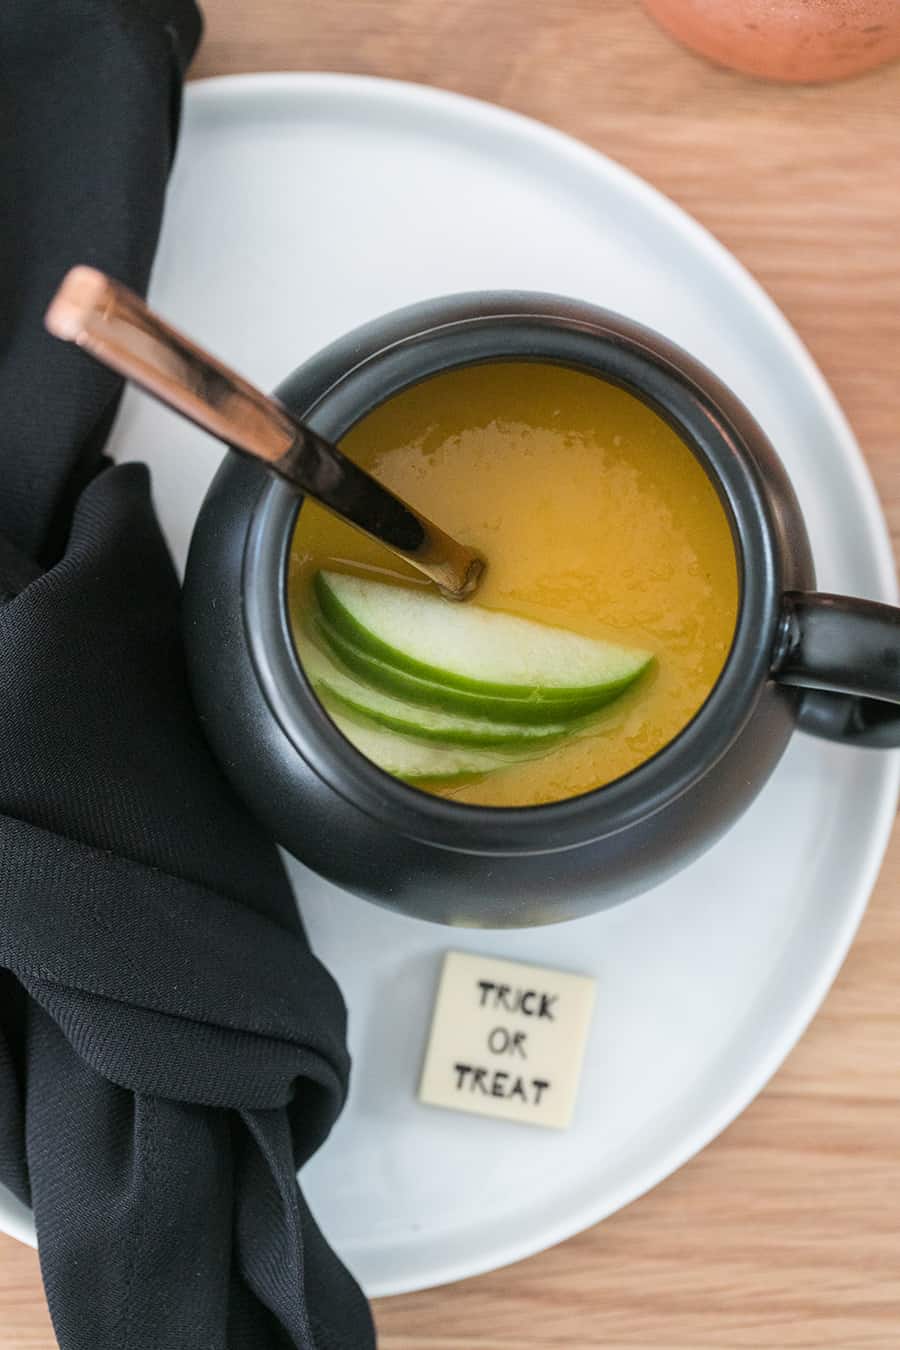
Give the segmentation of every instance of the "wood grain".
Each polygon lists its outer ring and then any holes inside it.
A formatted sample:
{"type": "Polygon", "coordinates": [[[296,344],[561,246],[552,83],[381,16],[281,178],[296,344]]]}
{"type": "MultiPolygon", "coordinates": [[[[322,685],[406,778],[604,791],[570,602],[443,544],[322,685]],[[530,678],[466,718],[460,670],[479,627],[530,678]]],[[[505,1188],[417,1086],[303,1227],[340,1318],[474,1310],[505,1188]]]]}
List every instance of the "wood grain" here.
{"type": "MultiPolygon", "coordinates": [[[[659,33],[633,0],[245,0],[206,0],[207,36],[193,72],[198,76],[264,69],[339,69],[421,81],[499,102],[577,135],[646,177],[700,219],[756,274],[801,333],[835,390],[861,442],[887,512],[896,546],[900,524],[900,387],[900,66],[834,87],[796,89],[759,84],[708,66],[659,33]]],[[[880,881],[855,946],[821,1014],[766,1092],[717,1142],[665,1184],[595,1229],[522,1264],[457,1286],[379,1302],[376,1310],[382,1350],[815,1350],[898,1350],[900,1338],[900,835],[896,830],[880,881]]],[[[43,1302],[36,1255],[0,1238],[0,1348],[44,1350],[54,1344],[43,1302]]]]}

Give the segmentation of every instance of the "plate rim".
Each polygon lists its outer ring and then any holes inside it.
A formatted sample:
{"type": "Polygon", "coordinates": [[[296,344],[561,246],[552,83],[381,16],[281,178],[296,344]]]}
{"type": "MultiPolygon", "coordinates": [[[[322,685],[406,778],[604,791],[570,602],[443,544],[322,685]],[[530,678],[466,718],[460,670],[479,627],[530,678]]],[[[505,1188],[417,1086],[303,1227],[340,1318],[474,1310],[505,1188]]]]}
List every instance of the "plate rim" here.
{"type": "MultiPolygon", "coordinates": [[[[436,113],[457,121],[460,115],[488,130],[516,134],[532,148],[569,161],[582,175],[607,184],[611,182],[688,243],[761,320],[793,360],[811,399],[827,418],[843,460],[851,474],[868,529],[868,545],[883,599],[896,603],[898,587],[889,532],[868,465],[836,397],[795,329],[753,275],[710,231],[648,181],[591,146],[539,120],[486,101],[436,87],[370,75],[313,71],[277,71],[214,76],[189,81],[184,92],[185,112],[265,98],[313,101],[318,97],[341,103],[371,100],[436,113]]],[[[833,942],[801,999],[796,1000],[767,1049],[740,1073],[740,1084],[706,1117],[703,1128],[690,1131],[680,1145],[661,1155],[662,1160],[596,1202],[570,1209],[565,1220],[541,1228],[539,1237],[527,1236],[505,1243],[489,1261],[457,1259],[438,1263],[429,1275],[366,1281],[368,1297],[384,1297],[447,1284],[508,1265],[543,1251],[594,1225],[633,1202],[683,1166],[733,1123],[761,1092],[802,1037],[828,993],[846,957],[871,897],[893,828],[900,785],[900,754],[879,755],[878,812],[871,818],[864,865],[858,871],[833,942]]],[[[0,1232],[36,1246],[31,1213],[0,1186],[0,1232]]]]}

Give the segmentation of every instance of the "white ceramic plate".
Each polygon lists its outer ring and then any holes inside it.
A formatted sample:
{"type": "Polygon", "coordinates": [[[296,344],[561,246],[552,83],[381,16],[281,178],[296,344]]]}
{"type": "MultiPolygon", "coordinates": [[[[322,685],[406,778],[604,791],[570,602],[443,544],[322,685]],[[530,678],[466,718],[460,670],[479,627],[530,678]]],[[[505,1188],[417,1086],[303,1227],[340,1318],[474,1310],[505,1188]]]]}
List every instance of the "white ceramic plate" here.
{"type": "MultiPolygon", "coordinates": [[[[847,951],[879,868],[897,802],[898,756],[846,750],[798,736],[758,802],[723,842],[677,879],[611,913],[549,929],[498,933],[446,930],[389,914],[339,892],[292,863],[300,905],[315,945],[349,1000],[355,1068],[349,1104],[330,1140],[303,1174],[306,1193],[330,1238],[373,1296],[405,1291],[475,1274],[531,1254],[605,1217],[670,1174],[735,1118],[781,1063],[818,1007],[847,951]],[[440,957],[451,946],[594,973],[599,984],[575,1124],[563,1135],[418,1106],[415,1091],[440,957]]],[[[893,600],[895,581],[887,533],[867,471],[839,408],[790,327],[754,282],[712,238],[654,190],[592,151],[542,126],[491,106],[432,90],[356,77],[289,74],[216,80],[191,87],[151,298],[165,314],[268,388],[324,343],[372,316],[431,295],[478,288],[539,288],[602,304],[656,327],[710,365],[748,404],[784,458],[807,515],[822,588],[893,600]]],[[[142,397],[128,394],[114,437],[118,455],[151,462],[160,512],[179,562],[219,451],[212,443],[142,397]]],[[[0,1225],[28,1240],[30,1217],[0,1197],[0,1225]]]]}

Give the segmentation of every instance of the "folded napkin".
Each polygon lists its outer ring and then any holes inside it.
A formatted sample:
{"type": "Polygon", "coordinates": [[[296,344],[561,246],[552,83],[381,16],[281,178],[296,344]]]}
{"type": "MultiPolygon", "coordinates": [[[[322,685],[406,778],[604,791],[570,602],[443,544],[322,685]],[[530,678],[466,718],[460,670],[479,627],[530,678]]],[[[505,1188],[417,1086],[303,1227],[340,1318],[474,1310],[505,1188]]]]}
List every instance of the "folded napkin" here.
{"type": "Polygon", "coordinates": [[[0,178],[5,209],[0,219],[0,924],[0,1181],[33,1206],[48,1302],[62,1350],[276,1350],[357,1350],[374,1344],[368,1305],[317,1229],[296,1185],[296,1169],[322,1143],[343,1103],[348,1076],[344,1005],[333,981],[309,950],[277,852],[235,798],[206,746],[190,702],[179,635],[179,587],[152,509],[144,466],[109,467],[101,453],[120,393],[120,382],[76,350],[44,335],[41,316],[64,271],[75,262],[92,262],[140,290],[147,284],[176,130],[182,74],[200,35],[200,18],[188,0],[6,0],[0,10],[0,178]]]}

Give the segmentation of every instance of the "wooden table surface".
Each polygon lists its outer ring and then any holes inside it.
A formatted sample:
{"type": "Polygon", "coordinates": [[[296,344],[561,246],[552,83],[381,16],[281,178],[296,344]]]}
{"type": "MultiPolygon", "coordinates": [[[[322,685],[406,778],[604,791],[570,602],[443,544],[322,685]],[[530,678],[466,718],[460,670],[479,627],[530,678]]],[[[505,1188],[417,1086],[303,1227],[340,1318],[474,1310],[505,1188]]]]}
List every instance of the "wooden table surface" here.
{"type": "MultiPolygon", "coordinates": [[[[761,85],[713,68],[671,44],[633,0],[206,0],[207,35],[193,72],[197,77],[252,70],[312,69],[360,72],[433,84],[504,104],[576,135],[644,176],[698,218],[749,267],[796,326],[843,404],[871,467],[897,544],[900,512],[900,65],[843,85],[805,89],[761,85]]],[[[852,952],[821,1013],[766,1091],[723,1136],[657,1190],[592,1230],[520,1265],[455,1286],[378,1302],[381,1350],[729,1350],[734,1348],[896,1350],[900,1341],[900,834],[896,830],[878,886],[852,952]]],[[[34,1252],[0,1237],[0,1348],[42,1350],[53,1345],[34,1252]]]]}

